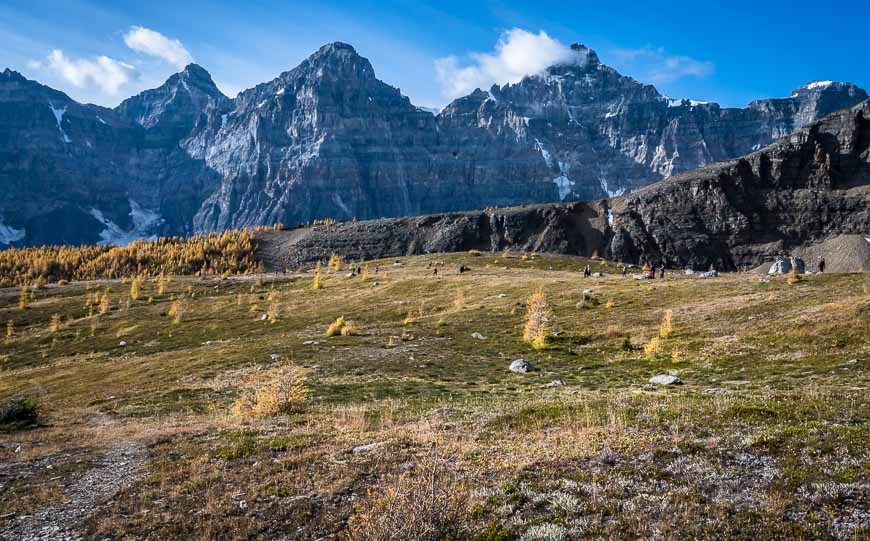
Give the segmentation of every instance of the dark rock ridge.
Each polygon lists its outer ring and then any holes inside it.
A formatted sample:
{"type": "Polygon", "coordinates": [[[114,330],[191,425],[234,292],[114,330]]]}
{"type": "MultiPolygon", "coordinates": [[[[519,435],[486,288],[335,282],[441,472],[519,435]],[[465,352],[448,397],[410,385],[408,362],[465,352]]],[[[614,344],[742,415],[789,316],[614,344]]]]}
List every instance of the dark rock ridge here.
{"type": "MultiPolygon", "coordinates": [[[[847,236],[870,235],[870,100],[820,120],[765,148],[737,160],[720,163],[655,183],[626,196],[594,202],[581,202],[345,223],[261,234],[259,252],[268,269],[294,268],[337,253],[356,260],[474,249],[490,251],[519,250],[590,256],[596,254],[611,259],[635,263],[652,262],[705,270],[711,265],[722,271],[756,265],[784,253],[822,245],[847,236]]],[[[851,262],[841,270],[860,270],[868,262],[851,262]]]]}
{"type": "Polygon", "coordinates": [[[219,91],[205,69],[192,64],[159,87],[130,98],[113,110],[77,103],[65,95],[6,69],[0,76],[0,246],[53,243],[124,242],[143,236],[185,234],[276,223],[294,224],[322,218],[361,219],[427,214],[498,206],[595,199],[624,194],[664,178],[753,151],[814,120],[867,98],[866,91],[847,83],[815,82],[801,87],[786,98],[752,102],[746,109],[724,109],[715,104],[672,100],[602,64],[593,50],[575,44],[573,58],[514,84],[478,90],[449,104],[438,116],[413,105],[399,90],[378,80],[370,63],[349,45],[334,42],[321,48],[297,67],[230,100],[219,91]]]}

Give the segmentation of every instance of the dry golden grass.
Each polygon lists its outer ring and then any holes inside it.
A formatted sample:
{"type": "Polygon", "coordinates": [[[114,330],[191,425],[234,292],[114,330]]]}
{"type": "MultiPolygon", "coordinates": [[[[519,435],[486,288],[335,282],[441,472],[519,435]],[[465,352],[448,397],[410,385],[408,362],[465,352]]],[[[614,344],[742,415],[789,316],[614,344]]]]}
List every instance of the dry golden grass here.
{"type": "Polygon", "coordinates": [[[172,303],[168,312],[169,317],[171,317],[174,324],[180,324],[184,319],[187,314],[188,310],[188,305],[185,299],[179,298],[172,303]]]}
{"type": "Polygon", "coordinates": [[[351,321],[346,321],[342,327],[340,332],[341,336],[351,336],[357,334],[357,329],[355,323],[351,321]]]}
{"type": "Polygon", "coordinates": [[[546,299],[542,290],[538,290],[528,299],[523,336],[524,341],[531,344],[536,349],[543,349],[548,347],[551,325],[553,314],[548,305],[546,299]]]}
{"type": "Polygon", "coordinates": [[[370,489],[367,498],[357,506],[356,511],[350,519],[345,539],[352,541],[438,541],[463,538],[468,535],[468,512],[469,498],[467,488],[461,484],[458,472],[443,457],[425,457],[416,461],[414,470],[385,479],[380,485],[370,489]]]}
{"type": "Polygon", "coordinates": [[[232,410],[235,416],[243,418],[267,418],[303,412],[309,393],[306,384],[306,378],[303,370],[295,365],[290,364],[263,376],[252,391],[245,392],[234,404],[232,410]]]}
{"type": "Polygon", "coordinates": [[[60,330],[61,322],[61,314],[53,314],[51,317],[49,329],[51,334],[56,333],[60,330]]]}
{"type": "Polygon", "coordinates": [[[647,358],[654,358],[661,354],[662,350],[662,345],[661,340],[659,336],[655,336],[645,344],[643,348],[644,352],[647,358]]]}
{"type": "Polygon", "coordinates": [[[343,316],[341,316],[334,321],[334,322],[330,324],[325,333],[325,337],[332,337],[340,334],[342,330],[345,325],[345,320],[343,316]]]}
{"type": "Polygon", "coordinates": [[[659,332],[659,336],[663,339],[667,339],[673,332],[673,313],[671,309],[667,309],[664,314],[660,326],[659,332]]]}
{"type": "Polygon", "coordinates": [[[313,289],[318,290],[323,288],[322,270],[320,261],[318,260],[316,264],[315,270],[315,274],[312,285],[313,289]]]}

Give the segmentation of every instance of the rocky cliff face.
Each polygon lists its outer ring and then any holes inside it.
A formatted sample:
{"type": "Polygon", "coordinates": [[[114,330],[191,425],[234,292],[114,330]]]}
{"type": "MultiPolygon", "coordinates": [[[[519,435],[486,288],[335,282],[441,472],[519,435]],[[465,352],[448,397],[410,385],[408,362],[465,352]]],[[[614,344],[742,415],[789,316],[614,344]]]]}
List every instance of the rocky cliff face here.
{"type": "MultiPolygon", "coordinates": [[[[718,164],[653,184],[627,196],[593,202],[579,202],[351,223],[261,234],[260,254],[269,269],[294,268],[337,253],[356,260],[438,252],[463,251],[471,249],[537,251],[590,256],[596,253],[607,258],[634,263],[651,262],[706,270],[711,264],[722,271],[756,265],[782,254],[830,244],[838,238],[870,234],[870,100],[805,127],[773,145],[740,159],[718,164]]],[[[870,261],[845,262],[843,270],[865,269],[870,261]]]]}
{"type": "Polygon", "coordinates": [[[866,98],[866,93],[852,84],[812,82],[786,98],[754,102],[744,109],[722,109],[718,105],[672,100],[600,63],[595,51],[575,44],[573,59],[516,83],[477,91],[450,104],[437,116],[412,104],[398,90],[378,80],[370,63],[347,44],[333,43],[321,48],[301,65],[230,100],[221,94],[206,71],[193,64],[160,87],[128,99],[114,110],[76,103],[70,98],[7,69],[0,77],[0,246],[43,243],[124,242],[143,236],[191,233],[282,222],[290,225],[320,218],[365,219],[547,202],[599,199],[628,193],[658,180],[757,149],[811,121],[866,98]]]}

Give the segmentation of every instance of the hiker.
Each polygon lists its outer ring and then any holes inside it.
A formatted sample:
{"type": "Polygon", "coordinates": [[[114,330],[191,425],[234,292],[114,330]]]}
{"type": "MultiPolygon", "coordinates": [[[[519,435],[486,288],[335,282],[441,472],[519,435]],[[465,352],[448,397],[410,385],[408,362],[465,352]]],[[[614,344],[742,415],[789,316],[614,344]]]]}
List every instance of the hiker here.
{"type": "Polygon", "coordinates": [[[584,278],[587,278],[591,276],[591,269],[589,265],[587,264],[584,269],[584,278]]]}
{"type": "Polygon", "coordinates": [[[375,269],[375,274],[378,274],[379,272],[379,266],[376,266],[375,269]]]}
{"type": "Polygon", "coordinates": [[[660,279],[664,279],[665,273],[665,265],[663,262],[660,267],[660,276],[659,274],[660,279]]]}
{"type": "Polygon", "coordinates": [[[622,276],[625,277],[627,276],[628,268],[629,267],[625,264],[623,264],[622,269],[622,276]]]}
{"type": "Polygon", "coordinates": [[[826,265],[825,260],[823,256],[820,256],[819,259],[817,267],[818,267],[818,272],[820,273],[824,273],[825,267],[826,265]]]}
{"type": "Polygon", "coordinates": [[[650,268],[648,272],[648,279],[655,279],[656,275],[655,268],[655,264],[651,265],[650,264],[650,268]]]}
{"type": "Polygon", "coordinates": [[[433,270],[433,276],[437,277],[438,273],[438,269],[436,266],[433,270]]]}

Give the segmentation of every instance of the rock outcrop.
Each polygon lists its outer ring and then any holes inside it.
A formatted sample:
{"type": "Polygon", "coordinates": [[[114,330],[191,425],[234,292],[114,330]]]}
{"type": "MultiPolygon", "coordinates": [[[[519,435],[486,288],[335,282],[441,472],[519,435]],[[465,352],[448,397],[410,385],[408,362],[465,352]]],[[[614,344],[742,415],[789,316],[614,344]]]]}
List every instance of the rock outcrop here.
{"type": "Polygon", "coordinates": [[[221,94],[205,69],[192,64],[159,87],[126,100],[114,110],[74,102],[69,97],[6,69],[0,78],[0,246],[53,243],[126,242],[142,236],[186,234],[277,223],[296,224],[327,217],[341,220],[404,216],[548,202],[591,200],[627,194],[660,179],[751,152],[814,120],[867,98],[866,92],[848,83],[814,82],[781,99],[755,101],[744,109],[721,108],[716,104],[671,99],[601,63],[593,50],[575,44],[572,59],[516,83],[479,90],[450,104],[437,115],[413,105],[399,90],[378,80],[370,63],[349,45],[334,42],[321,48],[296,68],[230,99],[221,94]]]}
{"type": "MultiPolygon", "coordinates": [[[[346,223],[262,234],[260,241],[260,254],[269,269],[294,268],[339,253],[355,260],[474,249],[492,251],[513,250],[601,256],[626,262],[663,262],[671,266],[727,270],[755,266],[784,254],[811,246],[821,246],[833,239],[870,233],[870,100],[805,127],[772,145],[737,160],[720,163],[653,184],[628,195],[602,201],[520,207],[438,215],[346,223]]],[[[867,263],[853,262],[841,270],[860,270],[867,263]]]]}

